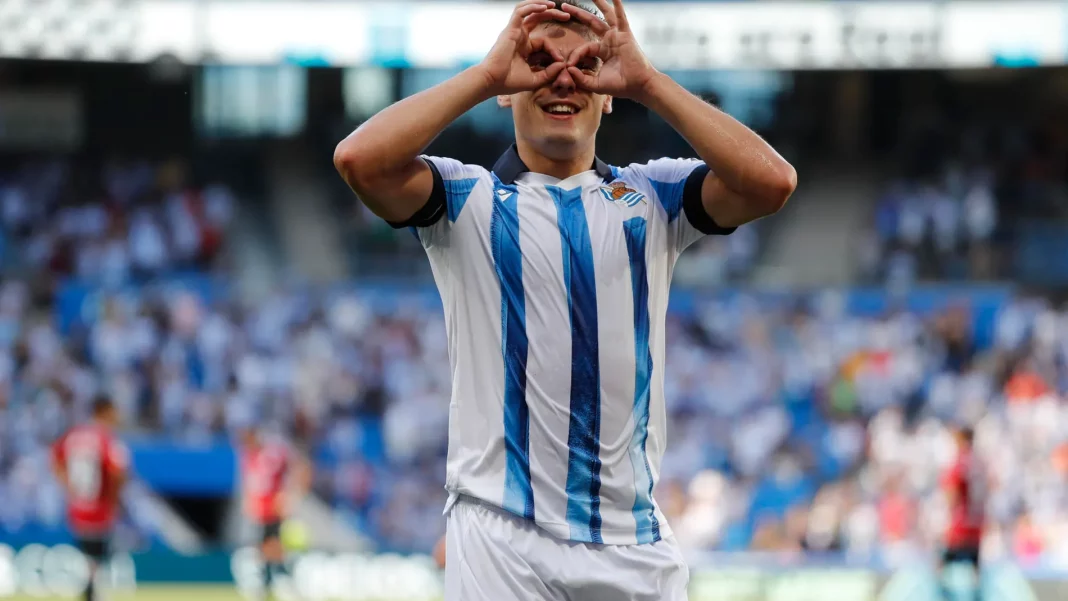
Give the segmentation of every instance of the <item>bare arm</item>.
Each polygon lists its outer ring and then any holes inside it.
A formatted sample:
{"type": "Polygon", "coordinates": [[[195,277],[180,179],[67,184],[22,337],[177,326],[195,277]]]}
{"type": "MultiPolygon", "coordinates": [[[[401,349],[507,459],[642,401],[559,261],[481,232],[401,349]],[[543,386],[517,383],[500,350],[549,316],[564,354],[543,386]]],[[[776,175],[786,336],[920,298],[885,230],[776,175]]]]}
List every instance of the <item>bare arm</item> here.
{"type": "Polygon", "coordinates": [[[706,103],[654,68],[641,51],[633,35],[621,0],[593,0],[605,17],[604,22],[575,7],[564,7],[569,14],[590,26],[602,38],[574,51],[568,61],[569,72],[581,86],[596,92],[634,99],[658,114],[682,135],[711,170],[702,185],[702,203],[709,216],[721,227],[733,227],[778,211],[796,188],[796,174],[792,166],[754,132],[728,115],[706,103]],[[586,74],[577,68],[578,62],[586,56],[596,56],[603,61],[596,73],[586,74]]]}
{"type": "Polygon", "coordinates": [[[303,497],[311,488],[313,482],[314,472],[310,463],[305,457],[300,457],[296,462],[294,466],[294,484],[295,492],[298,497],[303,497]]]}
{"type": "Polygon", "coordinates": [[[347,184],[376,215],[391,222],[402,222],[410,218],[426,203],[432,192],[433,176],[429,166],[417,157],[447,126],[482,101],[488,98],[487,80],[474,66],[434,87],[400,101],[377,114],[340,142],[334,153],[334,165],[347,184]]]}
{"type": "Polygon", "coordinates": [[[782,208],[796,187],[797,177],[794,168],[757,134],[730,116],[692,94],[665,75],[657,73],[649,82],[646,93],[639,100],[663,118],[682,135],[711,170],[702,185],[702,202],[709,216],[721,227],[734,227],[776,212],[782,208]]]}
{"type": "Polygon", "coordinates": [[[125,446],[120,443],[113,443],[110,449],[107,463],[105,467],[108,471],[108,488],[105,492],[105,498],[110,500],[117,507],[121,500],[121,493],[129,479],[130,460],[128,451],[125,446]]]}
{"type": "Polygon", "coordinates": [[[121,498],[121,494],[129,479],[126,469],[116,468],[112,470],[109,481],[109,487],[106,493],[106,498],[111,499],[114,504],[118,505],[121,498]]]}
{"type": "Polygon", "coordinates": [[[481,102],[499,94],[508,94],[537,87],[555,77],[564,67],[561,57],[556,57],[559,63],[543,69],[530,67],[526,59],[535,49],[528,36],[529,31],[539,23],[552,19],[566,20],[571,17],[555,8],[552,0],[525,0],[517,6],[507,27],[483,62],[430,89],[400,101],[377,114],[344,139],[337,147],[334,154],[335,167],[351,188],[376,215],[395,223],[407,221],[426,204],[433,190],[434,175],[431,167],[418,156],[452,122],[481,102]]]}

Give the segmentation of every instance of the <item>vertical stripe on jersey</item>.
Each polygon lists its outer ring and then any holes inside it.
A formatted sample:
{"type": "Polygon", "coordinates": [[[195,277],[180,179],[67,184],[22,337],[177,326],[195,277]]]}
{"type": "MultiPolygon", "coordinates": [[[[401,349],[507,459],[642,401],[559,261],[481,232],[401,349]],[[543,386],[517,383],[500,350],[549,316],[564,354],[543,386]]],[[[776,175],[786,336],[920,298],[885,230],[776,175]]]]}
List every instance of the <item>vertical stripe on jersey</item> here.
{"type": "Polygon", "coordinates": [[[566,515],[573,540],[602,544],[600,506],[600,379],[596,285],[593,254],[585,211],[582,202],[582,187],[566,190],[553,186],[545,186],[557,206],[563,257],[563,273],[571,322],[572,368],[568,441],[569,452],[566,488],[568,499],[566,515]]]}
{"type": "Polygon", "coordinates": [[[674,222],[682,210],[683,191],[685,190],[686,178],[676,182],[663,182],[649,178],[649,181],[653,188],[657,196],[659,201],[667,214],[669,223],[674,222]]]}
{"type": "Polygon", "coordinates": [[[519,239],[518,194],[515,188],[496,183],[491,226],[492,253],[501,291],[502,348],[505,372],[504,405],[504,421],[506,460],[505,488],[503,505],[506,510],[531,520],[535,519],[529,456],[529,414],[526,399],[526,374],[528,351],[525,312],[525,299],[522,278],[522,259],[519,239]]]}
{"type": "Polygon", "coordinates": [[[646,450],[648,434],[650,391],[650,381],[653,365],[649,344],[650,331],[649,294],[646,259],[646,219],[637,217],[623,223],[630,266],[634,312],[635,348],[636,367],[633,415],[635,426],[629,450],[634,477],[635,499],[632,510],[636,525],[637,543],[642,544],[660,541],[659,524],[655,514],[652,498],[653,480],[646,450]]]}

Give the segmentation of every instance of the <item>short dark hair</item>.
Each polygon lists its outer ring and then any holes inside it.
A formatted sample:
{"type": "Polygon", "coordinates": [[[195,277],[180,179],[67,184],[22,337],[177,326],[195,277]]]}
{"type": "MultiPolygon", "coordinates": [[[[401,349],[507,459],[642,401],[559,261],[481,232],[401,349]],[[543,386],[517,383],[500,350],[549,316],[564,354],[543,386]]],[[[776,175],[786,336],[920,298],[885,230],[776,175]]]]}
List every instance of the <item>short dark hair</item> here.
{"type": "Polygon", "coordinates": [[[91,411],[93,416],[100,416],[110,411],[114,408],[114,404],[111,398],[103,393],[94,397],[91,404],[91,411]]]}

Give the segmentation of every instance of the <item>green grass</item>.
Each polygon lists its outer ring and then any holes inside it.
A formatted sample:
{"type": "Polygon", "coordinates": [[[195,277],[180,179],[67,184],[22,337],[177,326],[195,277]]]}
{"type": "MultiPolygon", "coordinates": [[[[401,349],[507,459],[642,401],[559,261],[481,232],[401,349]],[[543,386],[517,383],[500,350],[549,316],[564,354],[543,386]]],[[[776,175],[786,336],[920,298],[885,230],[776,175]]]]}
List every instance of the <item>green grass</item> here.
{"type": "MultiPolygon", "coordinates": [[[[145,585],[138,588],[136,592],[103,591],[105,601],[246,601],[233,586],[205,585],[145,585]]],[[[80,597],[37,597],[19,594],[12,597],[0,597],[1,601],[80,601],[80,597]]],[[[391,599],[376,600],[377,601],[396,601],[391,599]]]]}
{"type": "MultiPolygon", "coordinates": [[[[105,601],[244,601],[243,597],[233,587],[221,586],[145,586],[140,588],[135,592],[126,592],[104,591],[105,601]]],[[[53,597],[34,597],[23,595],[17,595],[13,597],[3,597],[4,601],[69,601],[73,598],[53,597]]]]}

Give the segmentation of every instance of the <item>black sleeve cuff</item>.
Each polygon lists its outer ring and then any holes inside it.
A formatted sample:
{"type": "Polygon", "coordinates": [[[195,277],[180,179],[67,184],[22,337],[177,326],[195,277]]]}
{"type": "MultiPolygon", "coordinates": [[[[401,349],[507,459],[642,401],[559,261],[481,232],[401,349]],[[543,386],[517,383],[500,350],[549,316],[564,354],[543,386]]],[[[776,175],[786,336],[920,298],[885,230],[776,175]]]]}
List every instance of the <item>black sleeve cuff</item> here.
{"type": "Polygon", "coordinates": [[[702,202],[702,187],[707,175],[710,171],[707,165],[701,164],[688,176],[683,189],[683,208],[687,219],[694,228],[706,235],[728,235],[736,231],[736,227],[726,228],[719,226],[707,212],[702,202]]]}
{"type": "Polygon", "coordinates": [[[433,187],[429,198],[425,205],[408,219],[402,222],[386,221],[393,229],[400,229],[412,227],[421,228],[430,227],[439,221],[447,212],[447,197],[442,176],[435,164],[431,161],[423,159],[431,171],[433,178],[433,187]]]}

